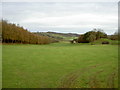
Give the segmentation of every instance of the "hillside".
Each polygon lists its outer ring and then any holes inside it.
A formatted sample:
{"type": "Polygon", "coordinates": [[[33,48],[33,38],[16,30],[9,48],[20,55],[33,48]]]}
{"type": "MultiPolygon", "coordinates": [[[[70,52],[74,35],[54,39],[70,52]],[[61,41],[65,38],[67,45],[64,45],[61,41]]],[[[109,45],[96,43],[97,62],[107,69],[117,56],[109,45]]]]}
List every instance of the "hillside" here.
{"type": "Polygon", "coordinates": [[[65,33],[51,32],[33,32],[33,33],[44,36],[47,36],[51,38],[55,39],[59,41],[68,41],[79,37],[79,34],[71,33],[65,33]]]}
{"type": "Polygon", "coordinates": [[[117,40],[111,40],[106,38],[102,38],[93,42],[90,43],[93,44],[97,44],[95,45],[100,44],[102,44],[102,42],[109,42],[109,44],[114,45],[118,45],[120,42],[117,40]]]}
{"type": "Polygon", "coordinates": [[[30,32],[26,29],[25,29],[22,27],[18,25],[11,23],[6,22],[8,21],[3,20],[2,23],[2,42],[5,43],[16,43],[31,44],[47,44],[55,41],[52,40],[54,39],[48,38],[50,37],[40,35],[34,34],[30,32]]]}

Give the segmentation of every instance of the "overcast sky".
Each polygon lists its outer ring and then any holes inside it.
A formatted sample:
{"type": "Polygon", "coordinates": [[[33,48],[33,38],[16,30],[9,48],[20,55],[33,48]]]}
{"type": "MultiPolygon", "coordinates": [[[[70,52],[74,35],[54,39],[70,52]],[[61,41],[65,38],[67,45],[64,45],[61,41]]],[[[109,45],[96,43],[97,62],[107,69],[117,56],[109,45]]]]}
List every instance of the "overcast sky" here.
{"type": "Polygon", "coordinates": [[[94,28],[100,28],[104,30],[107,34],[113,34],[118,28],[118,3],[116,2],[75,2],[3,2],[2,5],[2,10],[3,18],[9,21],[9,22],[13,22],[22,26],[30,31],[41,31],[39,32],[51,31],[67,33],[77,33],[81,34],[91,30],[94,28]]]}

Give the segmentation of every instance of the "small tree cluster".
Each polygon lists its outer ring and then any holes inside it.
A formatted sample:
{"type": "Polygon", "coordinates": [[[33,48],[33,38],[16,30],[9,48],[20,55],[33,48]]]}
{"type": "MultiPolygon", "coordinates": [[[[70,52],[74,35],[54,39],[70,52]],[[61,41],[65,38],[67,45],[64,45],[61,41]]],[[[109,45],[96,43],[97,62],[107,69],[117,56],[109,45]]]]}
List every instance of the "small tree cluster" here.
{"type": "Polygon", "coordinates": [[[112,36],[111,34],[109,38],[112,40],[118,40],[119,39],[119,35],[118,32],[115,32],[112,36]]]}
{"type": "Polygon", "coordinates": [[[6,22],[8,21],[2,20],[2,42],[9,43],[18,43],[33,44],[46,44],[51,43],[51,39],[49,37],[45,36],[40,36],[36,34],[34,34],[30,32],[28,32],[26,28],[25,30],[24,28],[14,24],[10,23],[6,22]]]}
{"type": "Polygon", "coordinates": [[[95,30],[87,32],[84,34],[79,36],[78,41],[78,43],[87,43],[92,42],[101,38],[107,38],[107,34],[106,34],[100,29],[96,30],[98,29],[93,29],[95,30]]]}

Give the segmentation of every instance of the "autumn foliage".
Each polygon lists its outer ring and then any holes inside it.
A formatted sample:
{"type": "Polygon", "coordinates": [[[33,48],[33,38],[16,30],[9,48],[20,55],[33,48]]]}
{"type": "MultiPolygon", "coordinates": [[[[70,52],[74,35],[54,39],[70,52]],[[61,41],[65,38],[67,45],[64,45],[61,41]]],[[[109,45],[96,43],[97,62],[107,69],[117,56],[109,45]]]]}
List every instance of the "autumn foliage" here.
{"type": "Polygon", "coordinates": [[[19,26],[15,24],[10,23],[6,22],[8,21],[2,20],[2,42],[5,43],[16,43],[31,44],[47,44],[52,42],[52,41],[49,37],[45,36],[40,36],[36,34],[34,34],[30,32],[27,31],[29,30],[24,29],[24,28],[19,26]]]}

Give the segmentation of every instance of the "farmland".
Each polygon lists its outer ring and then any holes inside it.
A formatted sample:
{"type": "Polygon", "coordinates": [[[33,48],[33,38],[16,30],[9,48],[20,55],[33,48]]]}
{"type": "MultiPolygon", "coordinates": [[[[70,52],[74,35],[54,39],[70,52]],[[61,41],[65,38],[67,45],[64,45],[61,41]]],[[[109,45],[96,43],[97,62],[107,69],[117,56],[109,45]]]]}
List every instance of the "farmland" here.
{"type": "Polygon", "coordinates": [[[118,67],[118,46],[116,45],[102,45],[78,44],[74,44],[66,43],[60,42],[62,43],[54,43],[46,45],[37,45],[21,44],[17,44],[9,45],[7,44],[2,46],[3,48],[2,54],[3,61],[2,59],[3,68],[2,66],[3,72],[3,78],[2,76],[3,81],[2,82],[3,88],[13,88],[11,87],[18,88],[102,88],[107,87],[109,88],[114,87],[118,87],[118,82],[117,84],[118,78],[117,79],[118,67]]]}

